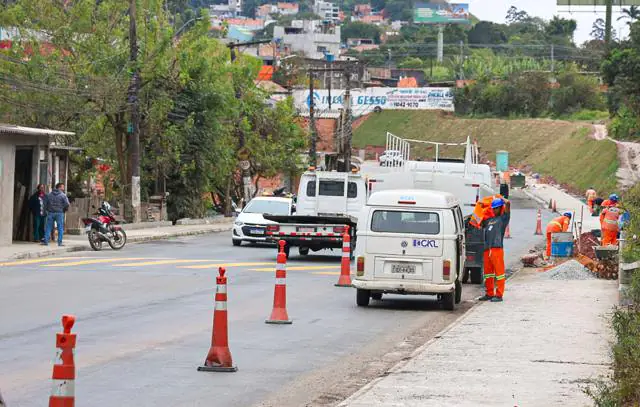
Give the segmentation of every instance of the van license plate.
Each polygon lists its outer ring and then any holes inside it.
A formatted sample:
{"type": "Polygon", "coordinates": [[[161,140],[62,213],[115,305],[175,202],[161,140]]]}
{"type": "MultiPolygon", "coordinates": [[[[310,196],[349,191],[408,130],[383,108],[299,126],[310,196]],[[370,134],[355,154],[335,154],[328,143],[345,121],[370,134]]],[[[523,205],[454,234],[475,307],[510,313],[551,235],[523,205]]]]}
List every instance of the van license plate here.
{"type": "Polygon", "coordinates": [[[393,273],[410,274],[415,274],[416,272],[416,266],[414,265],[402,264],[393,264],[391,268],[391,272],[393,273]]]}

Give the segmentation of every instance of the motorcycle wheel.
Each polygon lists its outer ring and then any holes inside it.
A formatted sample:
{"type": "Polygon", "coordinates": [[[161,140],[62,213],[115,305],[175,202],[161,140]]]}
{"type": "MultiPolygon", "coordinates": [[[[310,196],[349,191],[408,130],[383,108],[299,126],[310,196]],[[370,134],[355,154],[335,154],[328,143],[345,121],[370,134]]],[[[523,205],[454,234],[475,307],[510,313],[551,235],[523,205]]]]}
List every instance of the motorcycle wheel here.
{"type": "Polygon", "coordinates": [[[103,243],[96,231],[92,231],[88,233],[88,240],[91,247],[94,251],[98,251],[102,250],[102,243],[103,243]]]}
{"type": "Polygon", "coordinates": [[[122,248],[126,243],[127,238],[125,233],[124,230],[116,230],[112,232],[112,238],[108,240],[108,242],[110,246],[113,250],[118,250],[122,248]]]}

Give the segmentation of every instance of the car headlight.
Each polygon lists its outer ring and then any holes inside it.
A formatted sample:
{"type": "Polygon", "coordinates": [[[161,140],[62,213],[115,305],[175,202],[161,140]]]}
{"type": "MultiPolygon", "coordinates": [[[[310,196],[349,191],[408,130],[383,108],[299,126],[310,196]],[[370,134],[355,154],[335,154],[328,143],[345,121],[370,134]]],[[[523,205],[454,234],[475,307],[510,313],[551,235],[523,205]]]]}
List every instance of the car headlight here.
{"type": "Polygon", "coordinates": [[[243,226],[243,222],[239,221],[236,221],[233,223],[237,226],[243,226]]]}

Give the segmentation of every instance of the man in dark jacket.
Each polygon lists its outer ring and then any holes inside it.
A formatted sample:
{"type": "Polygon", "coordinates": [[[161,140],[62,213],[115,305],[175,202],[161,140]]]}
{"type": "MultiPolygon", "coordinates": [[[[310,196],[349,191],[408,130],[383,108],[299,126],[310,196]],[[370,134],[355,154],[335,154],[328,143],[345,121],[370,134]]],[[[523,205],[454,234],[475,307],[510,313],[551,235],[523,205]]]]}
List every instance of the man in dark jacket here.
{"type": "Polygon", "coordinates": [[[43,245],[48,245],[52,230],[54,221],[56,222],[58,234],[58,245],[62,246],[64,223],[64,212],[69,208],[69,201],[64,192],[64,183],[58,183],[53,191],[46,196],[45,201],[45,210],[47,213],[47,220],[43,245]]]}
{"type": "Polygon", "coordinates": [[[486,210],[490,213],[485,216],[482,224],[484,235],[484,271],[486,294],[478,299],[482,301],[502,302],[505,286],[504,245],[504,237],[510,218],[510,202],[498,197],[492,201],[491,208],[486,210]]]}
{"type": "Polygon", "coordinates": [[[33,218],[33,231],[34,241],[37,242],[42,241],[44,237],[46,219],[45,204],[45,188],[44,184],[38,184],[37,189],[33,195],[29,198],[29,205],[33,218]]]}

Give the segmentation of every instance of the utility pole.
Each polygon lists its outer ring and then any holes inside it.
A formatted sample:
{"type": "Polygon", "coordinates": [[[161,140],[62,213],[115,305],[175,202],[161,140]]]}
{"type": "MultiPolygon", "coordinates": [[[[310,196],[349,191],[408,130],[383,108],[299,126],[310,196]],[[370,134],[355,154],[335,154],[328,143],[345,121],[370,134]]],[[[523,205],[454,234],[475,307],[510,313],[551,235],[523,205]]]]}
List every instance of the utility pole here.
{"type": "Polygon", "coordinates": [[[344,172],[351,172],[351,150],[352,140],[351,117],[351,97],[350,93],[351,89],[350,76],[350,71],[345,68],[344,74],[346,81],[344,104],[343,112],[344,116],[341,126],[343,130],[343,137],[342,141],[343,149],[344,172]]]}
{"type": "Polygon", "coordinates": [[[440,24],[441,25],[438,25],[437,48],[437,60],[440,65],[443,61],[443,57],[444,37],[444,25],[440,24]]]}
{"type": "Polygon", "coordinates": [[[129,126],[130,132],[128,140],[128,147],[130,159],[131,183],[131,219],[134,223],[140,221],[140,162],[139,129],[139,99],[140,73],[138,65],[137,29],[136,24],[137,15],[136,8],[136,0],[130,0],[129,10],[130,28],[129,32],[130,52],[130,60],[132,72],[130,84],[128,92],[128,102],[130,106],[131,125],[129,126]]]}
{"type": "Polygon", "coordinates": [[[555,52],[554,45],[555,44],[551,44],[551,55],[550,53],[551,61],[551,72],[554,73],[555,71],[555,55],[554,50],[555,52]]]}
{"type": "MultiPolygon", "coordinates": [[[[250,164],[248,152],[245,151],[245,135],[239,126],[236,129],[238,136],[238,144],[239,148],[238,152],[238,156],[241,160],[239,164],[241,170],[244,204],[248,203],[252,199],[250,164]]],[[[270,40],[262,40],[260,41],[255,41],[239,43],[231,43],[227,45],[230,50],[230,59],[232,64],[237,60],[237,54],[236,47],[244,46],[256,45],[273,42],[270,40]]],[[[231,216],[230,209],[230,198],[228,195],[225,207],[225,216],[231,216]]],[[[237,100],[241,100],[242,95],[240,87],[234,84],[235,92],[235,96],[237,100]]]]}
{"type": "Polygon", "coordinates": [[[311,136],[309,152],[309,165],[315,168],[317,164],[317,154],[316,150],[317,138],[315,126],[314,103],[314,74],[313,70],[309,70],[309,125],[311,136]]]}
{"type": "Polygon", "coordinates": [[[606,7],[605,30],[605,44],[607,48],[609,48],[611,43],[612,31],[612,10],[613,0],[606,0],[606,7]]]}

